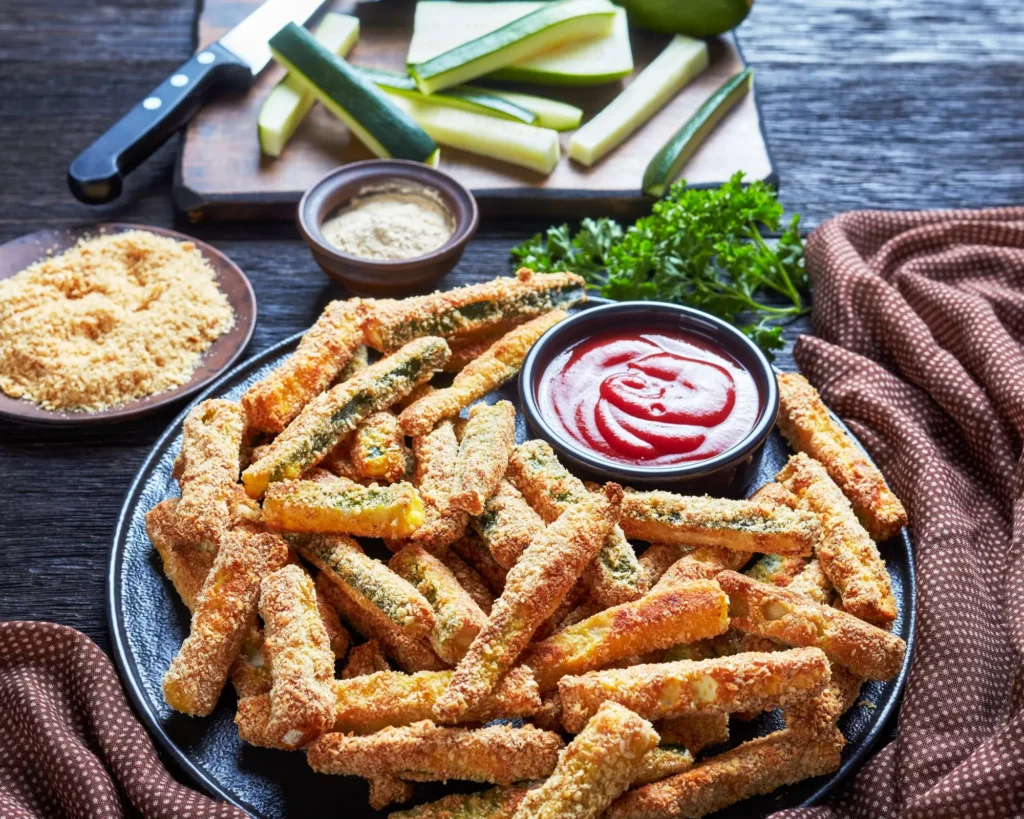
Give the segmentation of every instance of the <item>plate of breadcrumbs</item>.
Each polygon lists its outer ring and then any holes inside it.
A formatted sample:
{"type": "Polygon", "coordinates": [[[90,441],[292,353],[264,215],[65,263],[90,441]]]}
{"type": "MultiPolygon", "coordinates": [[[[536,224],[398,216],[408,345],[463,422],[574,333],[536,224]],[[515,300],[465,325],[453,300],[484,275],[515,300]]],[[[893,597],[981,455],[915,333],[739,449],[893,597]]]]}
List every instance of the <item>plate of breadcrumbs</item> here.
{"type": "Polygon", "coordinates": [[[254,293],[242,270],[215,248],[171,230],[121,223],[111,223],[36,232],[0,246],[0,416],[30,423],[67,426],[100,424],[134,418],[195,393],[235,362],[252,336],[257,312],[254,293]]]}

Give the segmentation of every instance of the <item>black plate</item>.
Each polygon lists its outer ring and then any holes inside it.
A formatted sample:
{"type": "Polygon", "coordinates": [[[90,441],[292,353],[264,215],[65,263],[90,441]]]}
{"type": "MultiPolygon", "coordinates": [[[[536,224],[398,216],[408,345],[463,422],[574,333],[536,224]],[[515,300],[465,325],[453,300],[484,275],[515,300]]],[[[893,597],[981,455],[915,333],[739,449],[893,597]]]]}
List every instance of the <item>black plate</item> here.
{"type": "MultiPolygon", "coordinates": [[[[306,765],[304,755],[252,747],[239,740],[234,724],[235,696],[229,684],[212,716],[198,720],[174,712],[163,702],[161,678],[188,631],[190,616],[161,572],[160,562],[144,531],[144,514],[158,502],[178,493],[170,471],[181,441],[180,431],[186,408],[158,440],[130,487],[115,532],[108,574],[108,615],[115,656],[128,692],[143,721],[163,749],[205,790],[260,817],[336,817],[340,811],[348,818],[385,816],[368,808],[366,786],[361,778],[315,775],[306,765]]],[[[912,657],[916,601],[913,556],[906,532],[879,546],[890,572],[899,614],[892,630],[908,643],[905,663],[898,677],[887,683],[870,682],[863,687],[860,701],[872,705],[852,708],[839,723],[848,740],[840,770],[830,776],[809,780],[748,802],[721,815],[763,816],[781,808],[814,804],[857,768],[896,711],[912,657]]],[[[294,350],[301,334],[282,342],[232,370],[207,389],[195,402],[214,397],[238,399],[250,383],[260,378],[294,350]]],[[[776,431],[767,443],[761,472],[753,487],[770,481],[791,453],[786,443],[776,431]]],[[[733,730],[734,737],[742,739],[782,727],[777,711],[733,730]]],[[[453,790],[440,785],[417,785],[416,804],[453,790]]],[[[506,398],[518,404],[517,388],[512,382],[487,400],[506,398]]],[[[517,419],[517,437],[525,441],[526,429],[521,413],[517,419]]]]}

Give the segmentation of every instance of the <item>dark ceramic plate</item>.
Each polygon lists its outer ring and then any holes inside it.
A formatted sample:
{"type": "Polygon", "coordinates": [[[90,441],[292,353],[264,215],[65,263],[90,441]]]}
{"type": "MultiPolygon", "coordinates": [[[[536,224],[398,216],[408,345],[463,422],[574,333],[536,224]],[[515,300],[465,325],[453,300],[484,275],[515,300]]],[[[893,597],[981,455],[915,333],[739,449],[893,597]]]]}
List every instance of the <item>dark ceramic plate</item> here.
{"type": "MultiPolygon", "coordinates": [[[[115,533],[108,575],[108,615],[115,653],[127,690],[143,721],[162,747],[202,788],[260,817],[336,817],[340,812],[349,818],[382,816],[366,806],[367,787],[361,779],[313,774],[301,754],[255,748],[240,742],[234,724],[235,696],[229,684],[215,712],[206,719],[193,719],[174,712],[163,702],[160,680],[189,629],[189,614],[160,570],[160,562],[144,531],[144,514],[157,502],[178,493],[170,472],[180,445],[184,410],[157,442],[129,490],[115,533]]],[[[910,541],[905,531],[880,546],[890,572],[899,612],[893,631],[908,642],[907,659],[898,677],[887,683],[870,682],[862,690],[860,703],[841,719],[840,726],[848,740],[841,769],[833,775],[803,782],[767,796],[745,802],[723,816],[759,817],[785,807],[815,804],[860,764],[896,712],[912,655],[915,612],[914,566],[910,541]]],[[[295,349],[298,334],[235,368],[205,391],[196,401],[211,397],[238,399],[245,389],[295,349]]],[[[791,453],[777,431],[769,439],[755,487],[771,480],[791,453]]],[[[743,739],[782,727],[777,711],[747,725],[737,724],[733,736],[743,739]]],[[[438,785],[417,785],[416,803],[434,799],[455,788],[438,785]]],[[[487,400],[506,398],[520,404],[514,382],[487,400]]],[[[520,411],[516,429],[519,440],[525,440],[526,428],[520,411]]]]}
{"type": "Polygon", "coordinates": [[[41,231],[18,238],[0,246],[0,279],[10,278],[50,253],[56,254],[71,248],[80,238],[105,233],[117,233],[133,230],[142,230],[183,241],[193,242],[214,269],[219,287],[225,294],[235,314],[235,322],[231,329],[217,339],[202,356],[190,379],[179,387],[103,411],[92,413],[56,411],[44,409],[28,400],[11,398],[0,391],[0,417],[26,423],[55,426],[92,426],[138,418],[168,404],[190,396],[208,384],[236,361],[250,340],[255,325],[257,312],[255,296],[247,277],[229,258],[211,246],[186,235],[161,228],[125,223],[106,223],[41,231]]]}

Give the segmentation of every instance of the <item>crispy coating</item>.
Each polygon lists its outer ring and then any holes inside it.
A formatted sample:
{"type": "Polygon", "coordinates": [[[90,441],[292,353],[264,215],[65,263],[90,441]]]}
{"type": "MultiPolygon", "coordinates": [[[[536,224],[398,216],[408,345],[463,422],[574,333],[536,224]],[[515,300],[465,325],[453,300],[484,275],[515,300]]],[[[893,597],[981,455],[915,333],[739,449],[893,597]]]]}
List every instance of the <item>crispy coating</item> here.
{"type": "Polygon", "coordinates": [[[706,660],[636,665],[625,669],[614,669],[561,678],[559,689],[563,710],[563,724],[570,734],[580,730],[603,702],[614,700],[650,720],[698,713],[764,710],[811,698],[819,693],[829,681],[829,664],[823,652],[817,649],[791,649],[772,653],[753,652],[706,660]]]}
{"type": "Polygon", "coordinates": [[[583,502],[571,505],[559,519],[546,528],[508,573],[501,597],[495,602],[490,618],[457,668],[451,685],[438,702],[437,713],[447,720],[453,720],[472,709],[478,701],[494,688],[500,678],[513,664],[543,621],[552,614],[589,562],[595,557],[617,518],[623,490],[617,484],[607,484],[604,496],[587,495],[583,502]]]}
{"type": "Polygon", "coordinates": [[[204,548],[202,544],[192,545],[181,532],[177,511],[179,500],[172,498],[159,503],[146,514],[146,532],[162,560],[164,573],[171,582],[185,606],[191,611],[195,609],[199,594],[216,556],[213,548],[204,548]]]}
{"type": "Polygon", "coordinates": [[[457,727],[440,727],[428,720],[406,726],[386,728],[368,736],[349,736],[339,733],[324,734],[307,748],[307,761],[316,772],[369,777],[383,775],[397,776],[415,781],[441,781],[456,779],[507,785],[514,782],[545,777],[553,771],[563,743],[558,735],[527,725],[520,728],[498,725],[473,730],[457,727]]]}
{"type": "Polygon", "coordinates": [[[263,630],[256,624],[255,617],[244,640],[238,656],[232,665],[230,672],[230,678],[240,701],[247,697],[269,694],[272,684],[271,670],[264,654],[264,643],[263,630]]]}
{"type": "Polygon", "coordinates": [[[562,715],[561,703],[556,689],[541,694],[541,707],[530,717],[530,721],[538,727],[547,730],[559,732],[563,731],[561,723],[562,715]]]}
{"type": "Polygon", "coordinates": [[[495,493],[484,502],[482,515],[471,519],[471,525],[499,564],[510,569],[528,545],[538,536],[545,526],[544,520],[535,512],[522,495],[508,480],[502,479],[495,493]]]}
{"type": "Polygon", "coordinates": [[[527,786],[517,786],[505,787],[497,786],[481,792],[468,794],[451,794],[433,802],[417,806],[408,810],[390,814],[389,819],[510,819],[529,790],[527,786]]]}
{"type": "Polygon", "coordinates": [[[453,506],[475,516],[483,514],[485,501],[495,493],[507,467],[510,454],[515,444],[515,408],[509,401],[500,401],[493,405],[477,404],[470,408],[468,422],[460,444],[455,473],[452,500],[453,506]]]}
{"type": "Polygon", "coordinates": [[[261,380],[252,385],[241,398],[248,428],[253,431],[276,434],[282,431],[299,413],[306,404],[328,387],[362,344],[360,302],[357,298],[347,301],[334,301],[328,304],[314,325],[307,330],[295,351],[288,359],[261,380]]]}
{"type": "Polygon", "coordinates": [[[465,534],[468,523],[468,515],[452,506],[456,464],[458,457],[458,445],[451,421],[442,421],[436,428],[424,435],[413,438],[413,451],[415,459],[414,482],[424,503],[424,521],[413,536],[418,543],[432,553],[442,553],[453,543],[465,534]]]}
{"type": "Polygon", "coordinates": [[[655,725],[664,743],[682,746],[695,755],[705,748],[725,743],[729,740],[729,713],[702,713],[662,720],[655,725]]]}
{"type": "Polygon", "coordinates": [[[429,380],[448,358],[449,350],[443,339],[428,337],[416,340],[310,401],[293,421],[275,438],[266,454],[243,472],[242,477],[247,493],[254,498],[262,497],[270,483],[297,478],[310,467],[316,465],[346,435],[354,431],[363,420],[372,414],[385,409],[417,386],[429,380]]]}
{"type": "Polygon", "coordinates": [[[796,575],[786,587],[791,591],[798,594],[802,594],[823,605],[831,605],[834,590],[831,582],[824,572],[819,560],[813,559],[808,562],[800,573],[796,575]]]}
{"type": "Polygon", "coordinates": [[[318,611],[323,626],[327,634],[333,655],[336,660],[341,660],[345,658],[351,644],[351,639],[346,629],[341,623],[337,612],[318,588],[315,593],[318,611]]]}
{"type": "Polygon", "coordinates": [[[433,392],[402,411],[398,420],[407,435],[424,435],[441,420],[455,415],[517,375],[530,348],[547,330],[569,316],[564,310],[555,310],[530,320],[525,324],[512,330],[496,342],[482,355],[470,363],[455,376],[450,387],[433,392]]]}
{"type": "Polygon", "coordinates": [[[432,647],[444,661],[455,664],[460,661],[477,635],[486,623],[488,618],[445,565],[445,564],[418,545],[413,544],[402,549],[391,558],[389,568],[412,584],[428,602],[434,612],[434,625],[429,635],[432,647]]]}
{"type": "MultiPolygon", "coordinates": [[[[319,463],[319,468],[327,471],[336,476],[348,479],[357,483],[368,484],[374,482],[360,474],[352,460],[351,452],[354,435],[350,434],[342,437],[336,445],[332,447],[319,463]]],[[[307,470],[302,477],[309,477],[315,470],[307,470]]]]}
{"type": "Polygon", "coordinates": [[[784,730],[746,742],[732,750],[699,762],[689,770],[665,780],[628,791],[613,804],[606,815],[608,819],[697,819],[753,796],[769,793],[779,787],[834,771],[839,767],[841,751],[846,741],[837,729],[832,728],[827,734],[812,739],[784,730]]]}
{"type": "Polygon", "coordinates": [[[489,616],[494,602],[494,596],[482,576],[452,550],[443,557],[442,561],[456,579],[459,584],[485,614],[489,616]]]}
{"type": "Polygon", "coordinates": [[[716,635],[725,631],[728,625],[728,600],[715,581],[700,580],[656,589],[638,600],[601,611],[541,642],[533,645],[524,653],[522,662],[532,668],[542,691],[553,689],[563,676],[582,674],[631,656],[716,635]]]}
{"type": "Polygon", "coordinates": [[[411,783],[405,781],[395,777],[385,776],[371,777],[367,780],[369,787],[368,803],[373,810],[381,810],[392,804],[397,804],[409,801],[414,796],[414,789],[411,783]]]}
{"type": "Polygon", "coordinates": [[[631,784],[637,786],[658,781],[687,770],[693,766],[693,755],[684,747],[680,746],[652,747],[644,757],[639,771],[631,784]]]}
{"type": "Polygon", "coordinates": [[[672,570],[676,563],[686,557],[691,562],[704,563],[716,568],[738,570],[748,562],[750,557],[750,553],[712,546],[687,547],[679,544],[653,543],[639,558],[652,589],[665,575],[670,573],[669,582],[676,582],[684,576],[672,570]]]}
{"type": "Polygon", "coordinates": [[[906,646],[903,640],[892,634],[842,611],[816,603],[804,596],[788,590],[762,584],[743,575],[727,571],[719,574],[717,579],[730,598],[731,627],[789,645],[819,647],[833,661],[866,678],[887,681],[897,674],[903,662],[906,646]]]}
{"type": "Polygon", "coordinates": [[[639,556],[639,562],[645,573],[650,589],[654,587],[669,568],[679,560],[687,555],[691,551],[688,547],[677,544],[653,543],[639,556]]]}
{"type": "Polygon", "coordinates": [[[780,483],[776,482],[769,482],[761,487],[751,495],[749,499],[753,501],[762,502],[785,506],[796,509],[798,505],[798,499],[793,493],[780,483]]]}
{"type": "Polygon", "coordinates": [[[523,267],[512,277],[503,277],[484,283],[402,300],[378,300],[368,309],[364,324],[364,335],[368,345],[382,352],[393,350],[415,338],[426,335],[437,335],[453,341],[479,337],[500,328],[513,326],[559,308],[568,307],[585,300],[585,286],[582,277],[568,273],[538,275],[523,267]]]}
{"type": "Polygon", "coordinates": [[[857,698],[864,680],[838,664],[831,664],[832,674],[829,684],[815,697],[804,702],[794,703],[783,710],[786,725],[794,734],[802,732],[810,737],[825,735],[838,720],[841,715],[853,705],[857,698]]]}
{"type": "Polygon", "coordinates": [[[815,389],[803,376],[793,373],[778,373],[777,378],[780,395],[779,429],[795,450],[807,454],[823,464],[831,477],[850,501],[860,521],[875,540],[882,541],[896,534],[908,521],[904,506],[887,485],[881,473],[832,417],[815,389]]]}
{"type": "Polygon", "coordinates": [[[793,579],[803,571],[809,563],[809,559],[800,556],[768,554],[760,558],[748,569],[743,573],[756,580],[783,588],[789,586],[793,579]]]}
{"type": "Polygon", "coordinates": [[[341,678],[345,680],[374,674],[378,672],[390,672],[390,667],[378,640],[372,639],[352,648],[348,661],[342,671],[341,678]]]}
{"type": "Polygon", "coordinates": [[[200,592],[192,618],[190,632],[163,678],[163,691],[166,702],[175,710],[195,716],[206,716],[212,711],[245,638],[253,625],[262,577],[284,566],[288,559],[288,548],[281,539],[270,534],[233,531],[224,536],[220,549],[200,592]]]}
{"type": "Polygon", "coordinates": [[[534,640],[538,642],[543,640],[604,610],[605,606],[589,596],[589,592],[584,582],[580,580],[573,587],[563,600],[555,611],[535,633],[534,640]]]}
{"type": "Polygon", "coordinates": [[[327,480],[288,480],[277,482],[268,487],[263,507],[264,517],[268,526],[284,531],[347,534],[368,537],[404,538],[415,532],[424,521],[424,505],[415,487],[406,483],[363,486],[347,479],[325,473],[327,480]]]}
{"type": "Polygon", "coordinates": [[[517,819],[597,819],[617,796],[626,790],[642,770],[645,755],[657,745],[659,737],[651,724],[634,713],[614,703],[605,703],[585,727],[560,754],[557,766],[548,779],[538,788],[527,793],[513,816],[517,819]]]}
{"type": "Polygon", "coordinates": [[[483,579],[493,594],[497,596],[501,594],[504,588],[508,571],[495,560],[488,549],[478,537],[466,536],[455,542],[452,546],[452,551],[472,567],[483,579]]]}
{"type": "Polygon", "coordinates": [[[405,438],[398,425],[397,417],[392,412],[382,411],[371,415],[356,429],[350,449],[350,458],[355,469],[362,478],[377,479],[395,483],[405,477],[411,454],[405,443],[405,438]]]}
{"type": "MultiPolygon", "coordinates": [[[[544,520],[549,523],[555,519],[571,504],[580,502],[589,494],[586,486],[560,463],[550,445],[540,440],[531,440],[517,447],[510,458],[507,476],[544,520]]],[[[584,579],[593,596],[606,607],[638,599],[647,589],[647,578],[621,528],[617,524],[609,534],[597,559],[587,568],[584,579]]]]}
{"type": "Polygon", "coordinates": [[[352,355],[333,381],[332,386],[342,383],[369,366],[369,360],[368,349],[364,344],[360,344],[352,353],[352,355]]]}
{"type": "Polygon", "coordinates": [[[454,342],[450,342],[452,353],[451,357],[445,366],[444,371],[450,373],[457,373],[482,355],[509,330],[513,327],[507,326],[498,332],[484,335],[471,337],[454,342]]]}
{"type": "Polygon", "coordinates": [[[798,497],[800,507],[817,514],[822,524],[822,535],[816,548],[821,567],[840,595],[844,611],[876,625],[885,627],[895,620],[897,611],[889,574],[872,538],[859,522],[842,490],[831,478],[823,465],[801,452],[792,457],[776,478],[798,497]]]}

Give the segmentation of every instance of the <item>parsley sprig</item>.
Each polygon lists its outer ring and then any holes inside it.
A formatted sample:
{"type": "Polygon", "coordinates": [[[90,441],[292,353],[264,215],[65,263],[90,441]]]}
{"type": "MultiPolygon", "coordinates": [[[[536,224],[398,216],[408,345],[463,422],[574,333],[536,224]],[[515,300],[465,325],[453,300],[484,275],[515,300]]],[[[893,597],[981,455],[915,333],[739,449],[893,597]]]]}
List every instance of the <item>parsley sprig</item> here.
{"type": "Polygon", "coordinates": [[[739,172],[718,189],[687,189],[683,180],[673,185],[665,198],[655,203],[651,214],[625,229],[611,218],[584,219],[574,236],[567,225],[551,228],[512,249],[511,254],[518,263],[541,272],[570,271],[580,274],[605,297],[617,300],[662,300],[699,308],[736,325],[766,352],[782,347],[782,324],[810,311],[803,301],[808,287],[798,215],[794,215],[773,248],[761,236],[761,228],[778,232],[784,212],[772,188],[758,181],[745,187],[739,172]]]}

